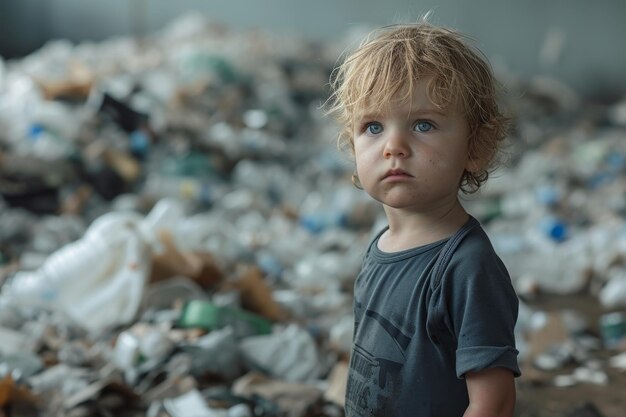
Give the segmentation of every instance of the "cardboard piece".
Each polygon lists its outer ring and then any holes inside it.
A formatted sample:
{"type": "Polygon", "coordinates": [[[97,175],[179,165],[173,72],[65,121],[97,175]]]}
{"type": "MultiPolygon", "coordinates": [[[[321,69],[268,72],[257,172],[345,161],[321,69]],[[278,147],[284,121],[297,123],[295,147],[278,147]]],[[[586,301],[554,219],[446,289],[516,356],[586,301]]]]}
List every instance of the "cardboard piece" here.
{"type": "Polygon", "coordinates": [[[214,258],[210,253],[202,252],[183,252],[179,251],[170,233],[162,230],[159,234],[159,238],[165,249],[162,253],[154,255],[151,273],[149,280],[151,283],[163,281],[170,278],[178,276],[184,276],[191,279],[200,285],[204,289],[212,288],[223,280],[223,275],[214,258]]]}
{"type": "Polygon", "coordinates": [[[265,317],[273,321],[282,321],[286,319],[286,313],[275,301],[271,290],[264,280],[262,271],[256,267],[247,265],[243,267],[238,279],[227,284],[228,289],[233,288],[240,292],[242,307],[265,317]]]}

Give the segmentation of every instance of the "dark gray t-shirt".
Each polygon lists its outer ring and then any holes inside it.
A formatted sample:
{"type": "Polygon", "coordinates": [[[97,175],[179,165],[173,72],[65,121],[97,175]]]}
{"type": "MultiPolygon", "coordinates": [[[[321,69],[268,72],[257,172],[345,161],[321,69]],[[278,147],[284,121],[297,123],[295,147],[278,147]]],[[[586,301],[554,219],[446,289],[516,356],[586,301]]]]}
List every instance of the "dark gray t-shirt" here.
{"type": "Polygon", "coordinates": [[[494,367],[503,367],[511,370],[516,377],[520,375],[513,333],[518,311],[518,300],[507,271],[477,220],[472,218],[452,237],[420,247],[393,253],[381,252],[376,245],[384,230],[374,238],[368,249],[361,271],[356,279],[354,297],[355,327],[346,398],[346,417],[418,416],[461,417],[469,403],[464,373],[494,367]]]}

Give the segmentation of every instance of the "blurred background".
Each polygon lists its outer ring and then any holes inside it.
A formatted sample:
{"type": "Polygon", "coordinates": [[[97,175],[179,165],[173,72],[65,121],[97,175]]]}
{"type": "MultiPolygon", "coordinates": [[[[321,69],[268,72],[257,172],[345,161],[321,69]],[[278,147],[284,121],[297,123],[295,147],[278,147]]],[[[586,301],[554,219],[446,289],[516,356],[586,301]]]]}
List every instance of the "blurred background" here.
{"type": "Polygon", "coordinates": [[[505,66],[524,76],[542,73],[554,75],[589,95],[615,99],[626,89],[623,73],[626,67],[626,56],[614,50],[626,36],[623,20],[626,15],[626,4],[616,0],[601,0],[594,2],[579,0],[526,1],[446,0],[437,2],[392,0],[388,2],[365,0],[360,2],[321,0],[314,3],[274,0],[262,3],[245,0],[225,2],[212,2],[185,0],[175,3],[163,0],[113,0],[104,4],[91,4],[76,0],[28,0],[23,2],[11,1],[0,4],[0,22],[3,34],[0,44],[0,51],[4,57],[22,56],[40,47],[48,40],[61,38],[73,41],[96,41],[117,36],[143,36],[162,28],[174,17],[186,11],[200,12],[237,30],[258,28],[277,34],[317,40],[334,41],[352,29],[367,26],[371,27],[414,20],[428,11],[432,11],[432,22],[453,27],[475,37],[480,47],[495,64],[505,66]]]}
{"type": "Polygon", "coordinates": [[[626,107],[625,2],[617,0],[437,1],[213,1],[111,0],[103,3],[74,0],[0,1],[0,414],[8,416],[294,416],[341,416],[352,329],[352,286],[369,240],[385,224],[381,208],[351,184],[352,158],[336,148],[337,125],[323,111],[330,74],[345,52],[376,26],[414,21],[430,11],[429,21],[467,33],[489,60],[503,88],[501,103],[513,122],[501,165],[478,194],[462,197],[463,204],[482,223],[507,266],[521,301],[516,337],[523,377],[519,379],[517,417],[622,417],[626,406],[626,107]]]}

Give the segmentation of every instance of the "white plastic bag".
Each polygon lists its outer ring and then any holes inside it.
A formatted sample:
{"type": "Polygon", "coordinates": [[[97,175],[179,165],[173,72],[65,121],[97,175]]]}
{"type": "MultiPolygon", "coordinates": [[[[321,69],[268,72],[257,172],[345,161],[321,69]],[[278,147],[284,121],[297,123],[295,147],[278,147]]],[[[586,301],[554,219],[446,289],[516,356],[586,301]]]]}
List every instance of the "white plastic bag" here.
{"type": "Polygon", "coordinates": [[[61,248],[49,256],[39,270],[18,272],[3,289],[2,297],[14,305],[31,306],[56,310],[64,313],[77,324],[94,334],[117,325],[128,323],[134,319],[140,305],[146,281],[150,273],[153,246],[157,231],[174,227],[182,212],[173,201],[159,202],[145,219],[139,213],[124,211],[110,212],[95,220],[82,238],[61,248]]]}

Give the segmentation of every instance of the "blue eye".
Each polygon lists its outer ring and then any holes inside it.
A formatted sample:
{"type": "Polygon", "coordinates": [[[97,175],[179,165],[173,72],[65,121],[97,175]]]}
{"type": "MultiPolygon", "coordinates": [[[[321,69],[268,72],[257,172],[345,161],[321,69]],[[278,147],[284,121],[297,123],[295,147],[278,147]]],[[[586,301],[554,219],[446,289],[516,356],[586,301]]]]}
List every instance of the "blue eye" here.
{"type": "Polygon", "coordinates": [[[369,123],[366,127],[366,131],[371,134],[375,135],[380,134],[383,130],[383,128],[381,124],[377,122],[371,122],[373,123],[369,123]]]}
{"type": "Polygon", "coordinates": [[[420,122],[418,122],[415,126],[415,130],[419,131],[420,132],[426,132],[430,131],[433,127],[433,126],[430,122],[422,121],[420,122]]]}

